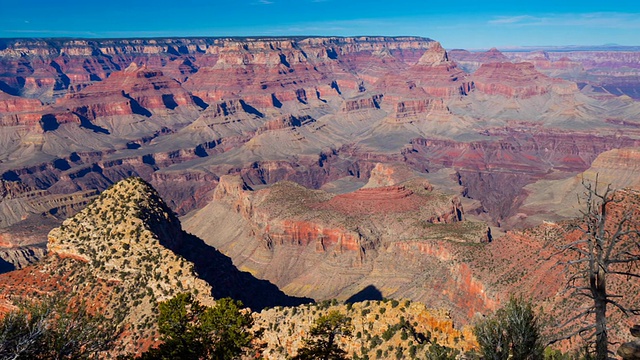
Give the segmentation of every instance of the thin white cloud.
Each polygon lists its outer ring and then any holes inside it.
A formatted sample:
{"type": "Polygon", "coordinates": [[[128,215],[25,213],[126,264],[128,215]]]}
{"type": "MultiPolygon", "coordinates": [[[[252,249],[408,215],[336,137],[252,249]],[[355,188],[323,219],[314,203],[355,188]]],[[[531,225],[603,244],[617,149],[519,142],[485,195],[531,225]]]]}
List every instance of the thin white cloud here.
{"type": "Polygon", "coordinates": [[[534,17],[527,15],[519,15],[521,16],[516,16],[504,17],[502,16],[495,19],[489,21],[488,23],[491,24],[508,24],[521,23],[525,21],[535,19],[534,17]]]}
{"type": "Polygon", "coordinates": [[[11,29],[3,31],[9,34],[13,33],[18,34],[26,34],[42,36],[65,36],[88,37],[95,37],[100,35],[94,32],[86,31],[82,31],[56,30],[50,30],[46,29],[40,30],[18,29],[12,30],[11,29]]]}
{"type": "Polygon", "coordinates": [[[597,12],[595,13],[557,14],[548,14],[540,16],[523,15],[513,16],[498,16],[488,21],[488,25],[501,26],[521,27],[528,26],[567,26],[572,27],[581,26],[595,28],[630,29],[640,29],[640,13],[623,13],[597,12]]]}
{"type": "Polygon", "coordinates": [[[261,4],[265,5],[269,5],[274,3],[273,1],[265,0],[258,0],[258,3],[261,4]]]}

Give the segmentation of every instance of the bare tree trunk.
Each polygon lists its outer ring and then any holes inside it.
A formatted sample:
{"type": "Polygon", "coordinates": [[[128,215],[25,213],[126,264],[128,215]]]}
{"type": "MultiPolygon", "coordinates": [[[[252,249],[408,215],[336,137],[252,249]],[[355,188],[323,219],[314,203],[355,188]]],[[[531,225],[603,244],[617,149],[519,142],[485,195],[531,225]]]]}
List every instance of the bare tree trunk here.
{"type": "Polygon", "coordinates": [[[594,299],[596,322],[596,360],[606,360],[608,357],[608,340],[606,314],[607,300],[605,273],[601,267],[597,265],[598,269],[595,274],[591,274],[591,282],[594,299]]]}

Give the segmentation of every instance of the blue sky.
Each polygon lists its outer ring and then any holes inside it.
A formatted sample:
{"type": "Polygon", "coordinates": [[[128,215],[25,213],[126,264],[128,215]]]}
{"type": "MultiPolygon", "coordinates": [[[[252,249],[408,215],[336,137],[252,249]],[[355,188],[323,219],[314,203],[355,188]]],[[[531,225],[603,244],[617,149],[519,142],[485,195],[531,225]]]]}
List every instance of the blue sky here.
{"type": "Polygon", "coordinates": [[[613,0],[600,2],[564,0],[459,1],[361,0],[230,0],[224,1],[184,0],[129,1],[49,0],[0,0],[0,37],[154,37],[177,36],[219,36],[356,35],[412,35],[429,37],[439,41],[447,48],[461,48],[476,49],[494,47],[561,45],[598,45],[612,43],[623,45],[640,45],[640,1],[613,0]]]}

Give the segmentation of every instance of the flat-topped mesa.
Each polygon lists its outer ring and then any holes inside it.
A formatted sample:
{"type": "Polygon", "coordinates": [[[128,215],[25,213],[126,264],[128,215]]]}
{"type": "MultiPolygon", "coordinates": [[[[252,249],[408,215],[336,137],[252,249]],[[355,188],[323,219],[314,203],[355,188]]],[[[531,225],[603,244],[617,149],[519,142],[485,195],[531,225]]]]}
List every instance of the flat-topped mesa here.
{"type": "Polygon", "coordinates": [[[383,96],[381,93],[376,95],[368,96],[349,99],[343,101],[340,111],[344,113],[347,113],[355,111],[370,109],[376,109],[380,107],[380,103],[382,100],[383,96]]]}
{"type": "Polygon", "coordinates": [[[358,251],[363,246],[371,246],[375,239],[364,234],[369,233],[368,225],[362,222],[360,226],[363,233],[353,230],[349,224],[364,216],[384,217],[390,214],[418,219],[428,224],[452,223],[464,220],[464,211],[458,197],[432,194],[433,186],[405,167],[378,164],[372,172],[372,177],[366,187],[351,193],[335,195],[308,189],[294,183],[282,182],[264,190],[252,191],[240,176],[222,176],[214,194],[214,201],[224,203],[252,224],[253,232],[259,239],[266,241],[269,247],[275,244],[301,246],[315,245],[318,251],[327,251],[331,248],[335,251],[358,251]],[[285,218],[276,214],[289,213],[285,218]],[[279,197],[287,196],[286,200],[279,197]]]}
{"type": "MultiPolygon", "coordinates": [[[[241,267],[280,286],[290,293],[318,298],[348,298],[363,285],[380,284],[385,297],[406,285],[407,292],[400,296],[423,297],[414,291],[415,287],[405,282],[414,275],[399,275],[398,269],[408,269],[410,274],[438,273],[437,280],[439,284],[452,273],[451,281],[457,293],[468,293],[466,284],[471,283],[474,289],[482,289],[472,278],[469,272],[459,279],[458,265],[448,247],[455,242],[486,242],[487,226],[481,223],[465,220],[462,205],[457,197],[434,191],[421,175],[403,167],[378,165],[372,173],[369,187],[338,195],[319,190],[313,190],[289,181],[282,181],[250,192],[239,176],[232,178],[222,177],[213,202],[193,214],[187,221],[187,227],[234,258],[241,267]],[[219,224],[219,232],[213,231],[212,218],[219,224]]],[[[463,307],[465,315],[470,307],[476,311],[482,305],[463,307]]],[[[433,294],[425,294],[425,298],[433,299],[433,294]]]]}
{"type": "Polygon", "coordinates": [[[557,93],[561,95],[575,93],[578,89],[575,83],[570,82],[559,79],[550,78],[536,70],[533,64],[527,62],[519,63],[502,62],[500,63],[489,63],[483,64],[473,75],[474,86],[479,91],[491,95],[500,95],[508,97],[514,97],[527,98],[553,92],[557,93]]]}
{"type": "Polygon", "coordinates": [[[501,52],[495,48],[492,48],[485,52],[470,52],[466,50],[450,50],[448,53],[450,59],[460,65],[460,67],[469,73],[475,72],[482,64],[500,62],[510,62],[509,58],[501,52]]]}

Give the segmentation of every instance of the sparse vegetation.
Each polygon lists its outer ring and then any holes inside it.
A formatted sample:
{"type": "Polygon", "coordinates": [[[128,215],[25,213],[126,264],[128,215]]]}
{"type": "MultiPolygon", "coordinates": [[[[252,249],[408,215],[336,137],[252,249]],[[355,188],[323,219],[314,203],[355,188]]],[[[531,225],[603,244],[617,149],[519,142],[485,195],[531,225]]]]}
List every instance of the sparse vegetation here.
{"type": "Polygon", "coordinates": [[[521,298],[512,297],[506,305],[495,313],[475,325],[474,330],[480,349],[481,354],[487,359],[496,360],[504,360],[508,359],[519,360],[529,360],[542,359],[544,348],[541,343],[540,329],[537,318],[533,310],[532,305],[521,298]]]}
{"type": "Polygon", "coordinates": [[[24,302],[19,304],[18,309],[8,313],[0,321],[0,359],[71,359],[94,358],[110,349],[120,332],[119,319],[91,313],[84,303],[72,303],[67,300],[54,297],[32,302],[24,302]]]}

